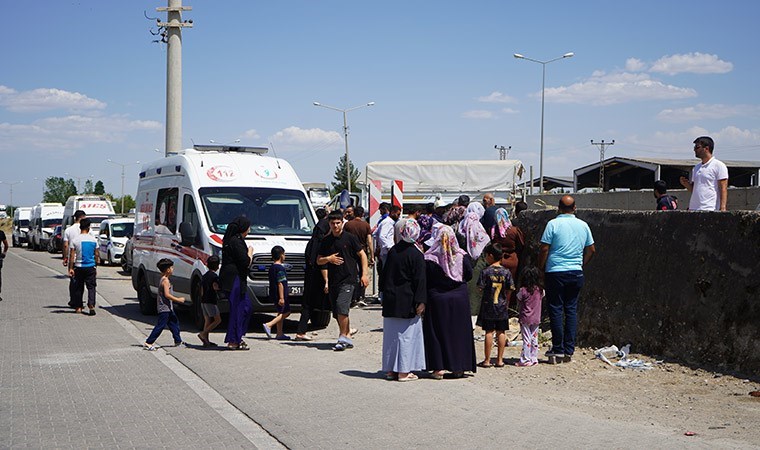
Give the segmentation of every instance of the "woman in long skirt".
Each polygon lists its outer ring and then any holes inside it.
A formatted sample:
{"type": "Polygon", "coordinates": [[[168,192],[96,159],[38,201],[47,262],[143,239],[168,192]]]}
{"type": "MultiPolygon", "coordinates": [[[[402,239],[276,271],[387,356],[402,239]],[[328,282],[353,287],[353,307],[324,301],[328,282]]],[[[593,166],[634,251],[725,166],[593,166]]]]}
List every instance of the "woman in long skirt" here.
{"type": "Polygon", "coordinates": [[[252,310],[252,304],[247,292],[247,278],[253,252],[253,248],[244,243],[250,227],[250,220],[243,216],[239,216],[229,223],[223,237],[222,258],[222,263],[220,271],[220,285],[222,291],[228,296],[230,308],[227,333],[225,339],[229,349],[238,350],[247,350],[248,346],[241,338],[247,331],[252,310]]]}
{"type": "Polygon", "coordinates": [[[384,267],[385,273],[383,291],[384,295],[382,307],[383,321],[383,343],[382,368],[388,380],[409,381],[419,379],[412,371],[425,370],[425,352],[422,325],[422,316],[425,310],[426,297],[425,266],[423,255],[416,246],[415,242],[419,235],[420,227],[414,219],[400,219],[395,226],[396,243],[389,252],[384,267]]]}
{"type": "Polygon", "coordinates": [[[470,315],[469,297],[466,283],[473,276],[469,255],[459,247],[452,227],[444,226],[435,229],[432,246],[425,254],[427,291],[427,303],[423,327],[424,333],[426,361],[427,369],[433,371],[433,378],[442,379],[446,370],[451,371],[456,379],[462,377],[466,371],[476,372],[476,359],[470,315]]]}

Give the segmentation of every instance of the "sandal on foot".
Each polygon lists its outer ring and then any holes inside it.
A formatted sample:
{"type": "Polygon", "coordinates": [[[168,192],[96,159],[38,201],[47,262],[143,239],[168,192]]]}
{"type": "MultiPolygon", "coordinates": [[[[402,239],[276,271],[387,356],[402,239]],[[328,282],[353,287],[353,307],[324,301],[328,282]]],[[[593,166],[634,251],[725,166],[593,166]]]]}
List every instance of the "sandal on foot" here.
{"type": "Polygon", "coordinates": [[[432,378],[436,380],[442,380],[444,377],[444,372],[442,371],[438,372],[433,372],[431,375],[432,378]]]}
{"type": "Polygon", "coordinates": [[[487,363],[484,361],[477,363],[477,366],[483,368],[489,368],[493,367],[492,364],[488,363],[487,363]]]}
{"type": "Polygon", "coordinates": [[[409,373],[406,377],[403,378],[399,377],[397,381],[401,382],[414,381],[419,379],[419,377],[413,373],[409,373]]]}
{"type": "Polygon", "coordinates": [[[537,363],[529,362],[523,362],[519,361],[515,363],[515,366],[520,367],[529,367],[534,365],[537,363]]]}
{"type": "Polygon", "coordinates": [[[389,381],[392,381],[397,380],[398,376],[398,374],[394,372],[387,372],[385,376],[385,379],[389,381]]]}
{"type": "Polygon", "coordinates": [[[296,335],[295,340],[296,341],[311,341],[314,340],[310,337],[306,335],[296,335]]]}

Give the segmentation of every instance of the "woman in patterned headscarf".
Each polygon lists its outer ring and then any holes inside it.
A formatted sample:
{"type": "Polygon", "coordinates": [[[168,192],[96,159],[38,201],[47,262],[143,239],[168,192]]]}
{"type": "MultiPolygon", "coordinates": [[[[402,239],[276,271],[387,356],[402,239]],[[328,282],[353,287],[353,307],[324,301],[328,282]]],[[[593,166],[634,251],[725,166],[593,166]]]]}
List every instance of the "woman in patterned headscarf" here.
{"type": "Polygon", "coordinates": [[[386,379],[410,382],[419,378],[412,371],[425,370],[425,353],[422,323],[422,317],[425,311],[427,299],[426,294],[425,262],[422,254],[416,246],[416,241],[420,233],[420,227],[414,219],[399,219],[395,225],[395,244],[388,253],[384,267],[385,274],[384,278],[382,312],[383,318],[383,339],[382,370],[386,372],[386,379]]]}
{"type": "Polygon", "coordinates": [[[522,231],[511,223],[506,209],[502,208],[498,208],[495,213],[496,225],[491,231],[492,242],[500,244],[503,251],[503,256],[501,261],[501,265],[509,270],[514,280],[516,280],[517,271],[519,262],[519,256],[522,252],[525,244],[522,231]]]}
{"type": "Polygon", "coordinates": [[[425,254],[428,303],[424,320],[426,366],[428,370],[433,371],[433,378],[442,379],[446,370],[452,372],[455,378],[461,378],[466,371],[476,372],[476,358],[472,330],[467,282],[473,276],[470,256],[459,247],[454,231],[450,226],[441,225],[434,228],[429,250],[425,254]]]}

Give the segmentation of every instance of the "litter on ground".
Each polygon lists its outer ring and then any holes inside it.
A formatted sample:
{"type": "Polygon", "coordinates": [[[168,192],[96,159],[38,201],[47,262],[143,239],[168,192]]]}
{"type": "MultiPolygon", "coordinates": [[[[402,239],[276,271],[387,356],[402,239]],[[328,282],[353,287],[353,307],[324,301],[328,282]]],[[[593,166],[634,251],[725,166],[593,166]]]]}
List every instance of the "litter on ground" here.
{"type": "Polygon", "coordinates": [[[630,344],[627,344],[621,349],[614,345],[598,349],[594,353],[596,357],[611,366],[639,370],[650,370],[653,368],[653,364],[639,359],[629,359],[628,356],[630,353],[630,344]],[[612,363],[611,359],[619,359],[616,362],[612,363]]]}

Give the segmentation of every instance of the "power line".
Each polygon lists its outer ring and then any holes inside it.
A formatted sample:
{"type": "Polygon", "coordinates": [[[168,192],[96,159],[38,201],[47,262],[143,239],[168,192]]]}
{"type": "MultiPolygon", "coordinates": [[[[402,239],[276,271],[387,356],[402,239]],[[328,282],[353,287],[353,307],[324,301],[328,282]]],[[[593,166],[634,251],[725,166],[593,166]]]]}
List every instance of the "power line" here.
{"type": "Polygon", "coordinates": [[[502,160],[506,160],[508,157],[509,151],[511,150],[511,146],[507,146],[509,147],[495,145],[494,148],[495,149],[499,150],[499,159],[502,160]]]}
{"type": "Polygon", "coordinates": [[[604,154],[606,146],[610,146],[615,144],[614,138],[611,142],[605,143],[604,139],[600,142],[596,142],[592,139],[590,144],[599,146],[600,150],[600,159],[599,186],[603,193],[604,191],[604,154]]]}

